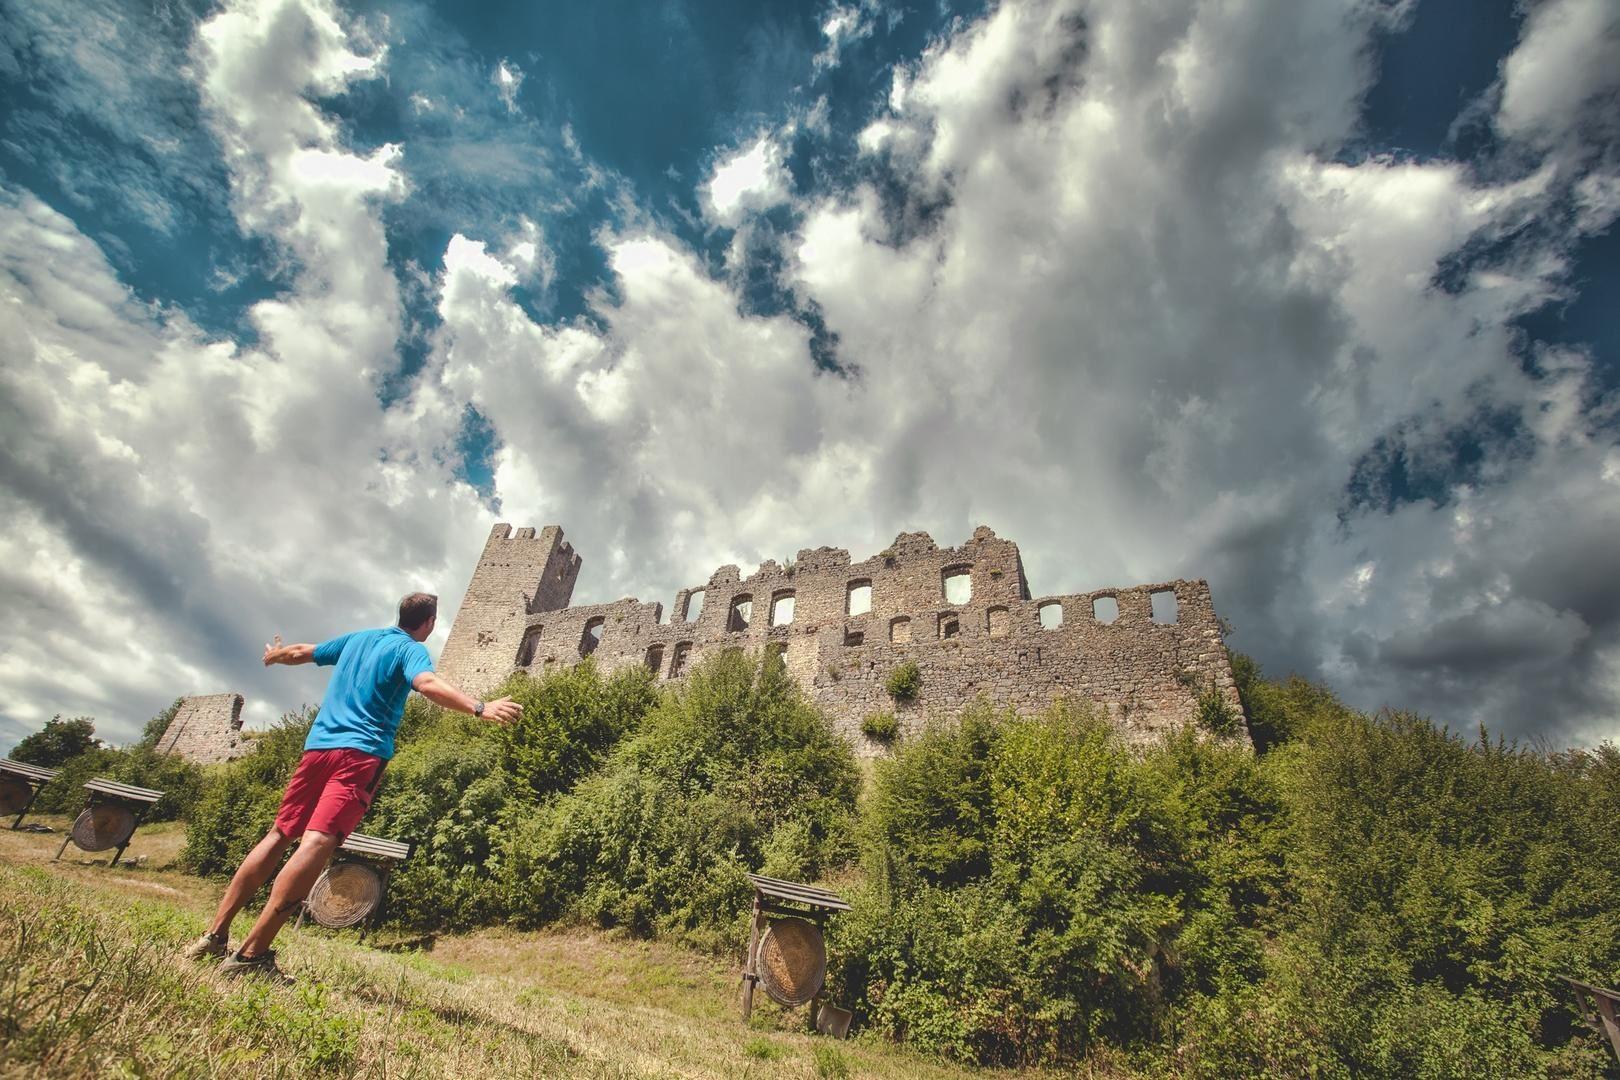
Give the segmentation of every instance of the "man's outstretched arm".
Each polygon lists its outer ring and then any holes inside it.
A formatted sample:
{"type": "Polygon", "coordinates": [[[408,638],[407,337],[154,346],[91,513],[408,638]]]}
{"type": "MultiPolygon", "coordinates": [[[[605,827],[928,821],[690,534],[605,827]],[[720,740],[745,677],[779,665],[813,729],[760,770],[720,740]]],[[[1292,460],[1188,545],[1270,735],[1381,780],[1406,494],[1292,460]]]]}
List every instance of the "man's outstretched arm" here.
{"type": "Polygon", "coordinates": [[[277,634],[271,643],[266,644],[263,659],[264,666],[276,664],[296,665],[308,663],[314,659],[315,645],[307,643],[284,645],[277,634]]]}
{"type": "MultiPolygon", "coordinates": [[[[449,709],[471,714],[477,712],[478,700],[464,693],[431,671],[425,671],[416,676],[412,684],[415,690],[434,703],[449,709]]],[[[483,703],[482,718],[501,724],[511,723],[520,717],[522,708],[509,697],[483,703]]]]}

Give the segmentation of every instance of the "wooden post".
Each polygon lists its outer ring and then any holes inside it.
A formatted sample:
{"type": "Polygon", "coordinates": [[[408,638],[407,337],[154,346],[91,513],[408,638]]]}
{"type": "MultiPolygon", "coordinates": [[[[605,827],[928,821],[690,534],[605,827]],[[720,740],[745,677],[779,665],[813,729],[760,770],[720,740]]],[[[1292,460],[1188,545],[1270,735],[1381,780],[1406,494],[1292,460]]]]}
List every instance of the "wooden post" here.
{"type": "Polygon", "coordinates": [[[37,798],[40,791],[44,785],[34,786],[31,785],[31,794],[29,799],[22,809],[16,816],[10,828],[15,831],[19,828],[21,820],[29,811],[37,798]]]}
{"type": "Polygon", "coordinates": [[[742,978],[741,1005],[742,1018],[746,1023],[751,1015],[753,997],[758,978],[757,969],[757,955],[759,942],[764,920],[760,895],[756,889],[753,907],[753,924],[742,978]]]}

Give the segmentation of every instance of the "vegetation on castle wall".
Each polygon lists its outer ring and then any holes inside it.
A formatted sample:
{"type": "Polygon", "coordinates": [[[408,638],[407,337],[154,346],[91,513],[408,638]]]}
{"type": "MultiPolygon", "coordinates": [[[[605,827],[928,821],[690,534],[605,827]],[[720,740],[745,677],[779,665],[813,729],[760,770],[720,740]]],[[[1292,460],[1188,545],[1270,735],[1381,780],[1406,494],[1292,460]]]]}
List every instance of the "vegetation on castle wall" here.
{"type": "Polygon", "coordinates": [[[861,732],[868,738],[880,743],[888,744],[898,737],[899,731],[898,719],[893,712],[885,710],[871,713],[862,719],[861,732]]]}
{"type": "Polygon", "coordinates": [[[894,668],[886,679],[885,687],[890,696],[897,702],[906,703],[915,700],[923,688],[921,670],[915,662],[905,661],[894,668]]]}

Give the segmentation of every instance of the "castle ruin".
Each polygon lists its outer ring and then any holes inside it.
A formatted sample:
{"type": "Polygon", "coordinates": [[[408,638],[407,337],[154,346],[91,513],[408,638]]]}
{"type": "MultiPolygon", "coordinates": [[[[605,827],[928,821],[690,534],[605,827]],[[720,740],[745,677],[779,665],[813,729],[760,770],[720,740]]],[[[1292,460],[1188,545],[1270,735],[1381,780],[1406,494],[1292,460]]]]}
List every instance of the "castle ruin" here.
{"type": "Polygon", "coordinates": [[[568,607],[581,563],[558,526],[516,529],[502,523],[492,529],[439,662],[445,677],[475,694],[485,694],[516,669],[537,673],[591,656],[606,670],[643,663],[661,680],[679,679],[706,653],[727,648],[778,649],[788,670],[861,753],[878,750],[861,733],[862,719],[875,711],[895,711],[903,736],[934,714],[953,714],[978,698],[1023,712],[1036,712],[1063,695],[1097,703],[1130,741],[1141,742],[1196,718],[1200,694],[1215,692],[1241,717],[1241,707],[1207,582],[1183,580],[1069,595],[1032,597],[1017,545],[981,525],[963,546],[942,549],[925,533],[905,533],[872,558],[853,564],[847,549],[805,549],[786,567],[768,560],[745,580],[735,565],[721,566],[706,583],[678,591],[668,623],[661,604],[632,600],[568,607]],[[891,671],[909,660],[919,668],[922,688],[911,702],[895,703],[885,687],[891,671]]]}
{"type": "Polygon", "coordinates": [[[229,761],[248,752],[251,747],[241,734],[244,699],[238,692],[208,695],[188,696],[181,699],[175,714],[154,748],[158,754],[175,754],[187,760],[204,765],[229,761]]]}

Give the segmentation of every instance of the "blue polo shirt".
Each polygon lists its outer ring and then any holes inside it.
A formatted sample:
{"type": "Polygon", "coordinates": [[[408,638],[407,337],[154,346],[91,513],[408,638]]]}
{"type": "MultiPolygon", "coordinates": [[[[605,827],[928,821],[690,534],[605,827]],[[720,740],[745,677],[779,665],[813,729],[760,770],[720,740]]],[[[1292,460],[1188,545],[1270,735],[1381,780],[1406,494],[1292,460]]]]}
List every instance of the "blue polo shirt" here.
{"type": "Polygon", "coordinates": [[[316,645],[313,661],[320,666],[337,665],[306,741],[305,750],[352,748],[388,761],[394,754],[394,739],[412,683],[419,674],[434,670],[427,649],[397,626],[352,632],[316,645]]]}

